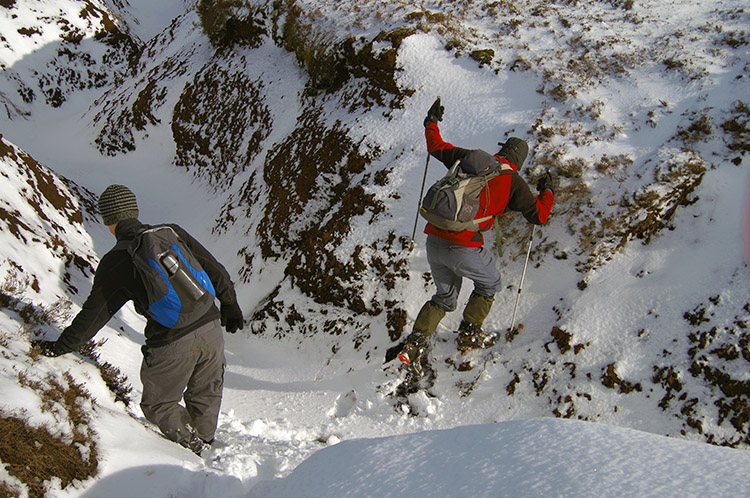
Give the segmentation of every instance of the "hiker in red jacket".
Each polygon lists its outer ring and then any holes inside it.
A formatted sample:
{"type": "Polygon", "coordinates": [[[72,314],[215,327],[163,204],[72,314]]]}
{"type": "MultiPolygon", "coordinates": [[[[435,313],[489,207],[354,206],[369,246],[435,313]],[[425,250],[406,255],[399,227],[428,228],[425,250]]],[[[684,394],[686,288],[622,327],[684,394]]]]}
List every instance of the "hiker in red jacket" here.
{"type": "MultiPolygon", "coordinates": [[[[427,359],[423,352],[428,350],[428,338],[433,335],[445,314],[456,309],[463,278],[468,278],[474,282],[474,289],[464,309],[457,339],[458,349],[465,351],[481,347],[489,347],[496,342],[497,336],[483,331],[482,324],[489,313],[496,293],[501,286],[501,277],[491,252],[483,247],[484,241],[483,232],[491,229],[495,217],[509,211],[519,211],[530,223],[542,225],[547,222],[554,200],[555,178],[548,172],[538,183],[539,195],[535,197],[524,179],[518,174],[528,154],[528,144],[520,138],[510,137],[493,157],[512,168],[512,173],[494,176],[483,189],[479,199],[480,207],[475,219],[493,217],[477,226],[478,230],[453,231],[442,229],[428,222],[425,229],[427,257],[437,292],[423,305],[401,352],[398,356],[403,363],[418,365],[427,359]]],[[[456,161],[480,154],[489,155],[481,151],[459,148],[443,140],[437,123],[442,120],[444,109],[438,98],[430,109],[424,121],[427,151],[450,168],[456,161]]]]}

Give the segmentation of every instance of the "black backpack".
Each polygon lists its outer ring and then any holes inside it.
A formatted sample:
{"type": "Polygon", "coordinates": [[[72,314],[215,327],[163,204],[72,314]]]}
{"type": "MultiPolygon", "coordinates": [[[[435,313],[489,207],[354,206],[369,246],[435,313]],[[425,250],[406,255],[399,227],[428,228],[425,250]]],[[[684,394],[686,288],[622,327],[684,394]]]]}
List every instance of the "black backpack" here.
{"type": "Polygon", "coordinates": [[[477,217],[480,203],[480,195],[491,179],[502,174],[509,174],[514,172],[513,168],[509,165],[500,161],[495,157],[484,151],[477,149],[469,152],[462,160],[458,160],[449,170],[448,174],[432,185],[424,197],[419,211],[422,217],[437,227],[449,231],[479,230],[478,226],[493,218],[493,216],[477,217]]]}
{"type": "Polygon", "coordinates": [[[172,228],[166,225],[160,225],[140,230],[134,239],[119,242],[114,249],[126,249],[132,258],[134,266],[144,285],[148,301],[148,311],[152,319],[169,328],[182,328],[201,318],[214,304],[215,290],[207,274],[195,257],[172,228]]]}

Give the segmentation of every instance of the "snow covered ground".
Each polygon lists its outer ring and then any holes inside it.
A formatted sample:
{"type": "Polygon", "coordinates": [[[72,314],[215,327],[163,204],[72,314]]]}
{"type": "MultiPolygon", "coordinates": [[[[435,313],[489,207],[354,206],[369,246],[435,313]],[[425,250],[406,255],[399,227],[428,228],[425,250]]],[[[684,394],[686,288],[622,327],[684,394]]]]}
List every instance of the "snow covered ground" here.
{"type": "MultiPolygon", "coordinates": [[[[37,379],[72,371],[97,400],[92,413],[100,455],[99,476],[61,491],[53,482],[50,497],[271,497],[394,496],[409,493],[431,496],[750,496],[750,456],[746,445],[736,449],[705,444],[704,432],[734,441],[738,437],[727,419],[721,424],[709,415],[717,408],[700,404],[708,389],[700,376],[685,374],[692,361],[685,353],[694,343],[684,331],[686,311],[692,311],[718,332],[707,341],[740,349],[736,329],[750,317],[750,284],[745,263],[745,234],[748,179],[746,155],[735,165],[715,140],[701,145],[709,171],[694,197],[648,245],[632,242],[586,277],[586,292],[575,286],[580,278],[568,259],[539,257],[529,268],[518,315],[525,331],[512,341],[502,341],[468,397],[460,395],[460,383],[475,380],[476,371],[460,374],[442,363],[451,354],[458,313],[446,318],[436,336],[435,355],[441,369],[434,389],[409,396],[410,416],[386,394],[396,375],[393,364],[384,369],[380,359],[390,343],[385,333],[371,340],[368,360],[350,347],[333,354],[337,342],[327,337],[277,339],[241,332],[227,337],[225,395],[215,447],[201,458],[157,435],[137,408],[142,320],[128,305],[99,333],[101,357],[121,369],[132,385],[134,402],[127,410],[115,400],[90,362],[77,355],[32,360],[27,356],[29,333],[54,339],[70,314],[61,313],[57,327],[25,328],[21,312],[0,309],[1,409],[24,411],[32,421],[54,425],[54,417],[40,409],[37,398],[17,383],[19,371],[37,379]],[[700,430],[655,407],[660,398],[677,412],[693,409],[695,420],[704,420],[700,430]],[[567,352],[549,334],[552,324],[571,332],[570,345],[581,347],[567,352]],[[678,389],[655,369],[682,366],[678,389]],[[568,412],[584,421],[554,419],[553,408],[559,417],[568,412]],[[622,394],[628,380],[642,388],[622,394]]],[[[326,119],[347,122],[352,139],[368,138],[390,151],[382,161],[396,163],[387,186],[401,196],[388,199],[391,216],[375,227],[364,221],[352,230],[362,238],[395,231],[410,236],[424,161],[421,120],[436,94],[446,103],[443,137],[457,145],[491,149],[506,130],[524,131],[546,108],[534,77],[521,73],[483,69],[466,57],[455,58],[435,33],[418,33],[406,39],[399,52],[399,84],[417,90],[405,107],[386,120],[378,111],[350,116],[338,110],[326,119]]],[[[137,193],[144,222],[175,221],[191,231],[236,275],[241,267],[237,252],[244,224],[219,238],[211,231],[226,199],[174,165],[169,110],[161,110],[161,126],[150,127],[135,151],[110,158],[96,152],[89,108],[102,89],[74,92],[60,109],[35,101],[27,118],[2,114],[1,135],[55,173],[98,195],[108,183],[125,183],[137,193]]],[[[728,109],[748,91],[747,43],[727,56],[703,50],[692,55],[696,65],[709,73],[693,80],[645,67],[580,96],[580,101],[607,101],[597,122],[622,128],[615,141],[581,144],[577,156],[629,154],[636,162],[623,182],[585,171],[590,189],[601,188],[597,209],[619,199],[617,193],[653,173],[650,158],[664,159],[670,135],[702,109],[728,109]],[[652,115],[647,113],[661,98],[670,105],[652,115]]],[[[55,222],[66,228],[58,235],[77,254],[93,261],[114,243],[107,229],[88,217],[77,224],[60,218],[43,219],[28,200],[28,182],[2,157],[2,209],[18,212],[36,236],[21,245],[7,224],[0,233],[0,268],[5,274],[4,290],[25,301],[62,309],[59,298],[70,298],[73,313],[82,302],[92,275],[71,271],[76,296],[63,284],[62,256],[51,251],[55,222]],[[11,274],[22,282],[10,293],[11,274]]],[[[716,2],[653,2],[635,8],[635,14],[670,23],[631,23],[616,31],[607,23],[594,25],[602,34],[625,33],[633,45],[648,47],[679,23],[706,34],[703,20],[716,2]]],[[[254,51],[253,78],[273,79],[274,117],[281,131],[294,124],[303,76],[290,55],[269,44],[254,51]]],[[[182,12],[187,2],[160,2],[157,14],[149,1],[129,1],[132,30],[146,42],[182,12]]],[[[402,296],[411,320],[431,292],[421,279],[428,268],[419,231],[402,296]]],[[[523,259],[500,260],[506,286],[486,324],[496,331],[508,327],[523,259]]],[[[260,275],[237,287],[247,316],[284,274],[282,262],[267,261],[260,275]]],[[[4,63],[22,76],[33,64],[32,54],[50,41],[8,34],[4,63]]],[[[557,211],[534,245],[560,240],[560,249],[575,254],[564,211],[557,211]]],[[[515,36],[541,53],[562,42],[529,29],[515,36]]],[[[749,360],[740,356],[732,362],[713,360],[712,367],[729,366],[741,386],[750,384],[749,360]]],[[[569,30],[584,32],[584,13],[567,9],[569,30]]],[[[741,1],[724,1],[718,8],[747,20],[741,1]]],[[[0,7],[0,26],[16,26],[0,7]]],[[[597,3],[599,15],[610,15],[614,7],[597,3]]],[[[0,465],[0,480],[15,481],[0,465]]],[[[442,173],[433,160],[430,180],[442,173]]],[[[209,56],[204,43],[195,58],[209,56]]],[[[570,144],[557,136],[560,148],[570,144]]]]}
{"type": "Polygon", "coordinates": [[[747,493],[750,485],[743,477],[747,454],[739,457],[735,451],[719,448],[706,449],[698,445],[638,432],[583,422],[537,419],[435,431],[377,439],[347,441],[317,453],[304,462],[288,477],[272,484],[267,495],[262,484],[258,496],[284,497],[297,496],[353,496],[372,497],[414,494],[429,496],[521,497],[526,496],[739,496],[747,493]]]}
{"type": "Polygon", "coordinates": [[[131,466],[95,483],[84,496],[126,497],[131,496],[209,496],[267,498],[388,497],[409,494],[424,496],[521,497],[564,496],[589,497],[616,496],[648,497],[746,496],[750,489],[747,474],[750,457],[745,451],[708,446],[600,424],[552,419],[534,419],[378,438],[348,440],[314,453],[284,479],[261,481],[247,492],[235,481],[225,476],[198,471],[191,474],[184,465],[149,465],[131,466]]]}

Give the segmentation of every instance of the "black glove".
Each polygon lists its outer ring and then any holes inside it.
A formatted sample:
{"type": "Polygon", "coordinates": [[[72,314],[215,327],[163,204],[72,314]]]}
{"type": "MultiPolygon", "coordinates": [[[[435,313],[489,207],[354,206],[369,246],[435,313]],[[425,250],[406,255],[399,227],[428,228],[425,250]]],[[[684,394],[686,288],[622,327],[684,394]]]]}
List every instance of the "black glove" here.
{"type": "Polygon", "coordinates": [[[537,185],[537,189],[540,193],[545,190],[549,190],[553,192],[557,188],[558,184],[557,178],[548,171],[547,171],[543,177],[538,181],[537,185]]]}
{"type": "Polygon", "coordinates": [[[241,310],[237,302],[229,305],[222,304],[220,312],[221,316],[221,324],[228,333],[234,333],[239,329],[244,329],[244,318],[241,310]]]}
{"type": "Polygon", "coordinates": [[[42,355],[49,357],[54,357],[61,356],[63,353],[57,351],[55,347],[56,343],[55,341],[39,340],[30,341],[33,348],[38,347],[42,355]]]}
{"type": "Polygon", "coordinates": [[[444,108],[441,104],[441,100],[439,96],[429,110],[426,117],[424,121],[424,127],[431,123],[436,123],[443,120],[444,108]]]}

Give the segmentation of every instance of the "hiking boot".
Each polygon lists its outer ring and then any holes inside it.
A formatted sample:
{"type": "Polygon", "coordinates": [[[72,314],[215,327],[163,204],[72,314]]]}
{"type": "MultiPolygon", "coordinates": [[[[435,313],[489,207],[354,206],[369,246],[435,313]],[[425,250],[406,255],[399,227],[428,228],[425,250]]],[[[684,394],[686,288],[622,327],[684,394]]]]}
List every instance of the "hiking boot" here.
{"type": "Polygon", "coordinates": [[[485,349],[494,346],[498,339],[498,335],[493,333],[488,333],[482,330],[480,325],[462,321],[459,330],[457,341],[457,348],[461,351],[467,352],[479,348],[485,349]]]}
{"type": "Polygon", "coordinates": [[[213,442],[213,439],[209,442],[203,440],[197,435],[192,427],[186,426],[189,437],[177,442],[182,446],[190,450],[197,455],[200,456],[203,451],[209,448],[213,442]]]}
{"type": "Polygon", "coordinates": [[[404,346],[398,356],[398,357],[401,362],[414,367],[418,369],[421,365],[421,360],[423,355],[428,349],[428,343],[426,337],[421,332],[415,331],[410,334],[406,339],[404,346]]]}

